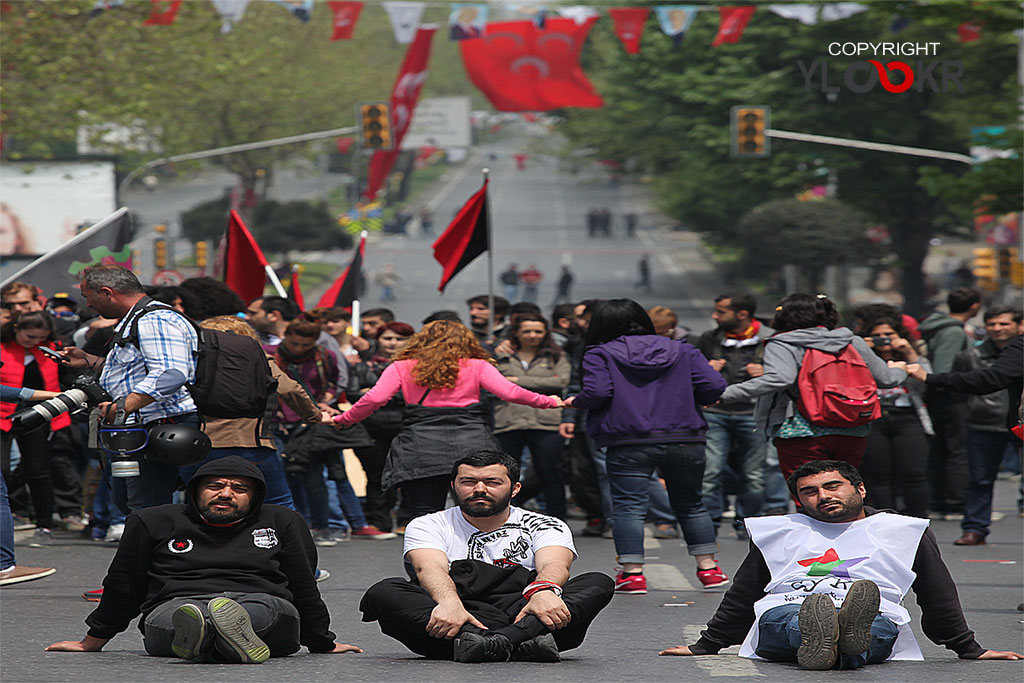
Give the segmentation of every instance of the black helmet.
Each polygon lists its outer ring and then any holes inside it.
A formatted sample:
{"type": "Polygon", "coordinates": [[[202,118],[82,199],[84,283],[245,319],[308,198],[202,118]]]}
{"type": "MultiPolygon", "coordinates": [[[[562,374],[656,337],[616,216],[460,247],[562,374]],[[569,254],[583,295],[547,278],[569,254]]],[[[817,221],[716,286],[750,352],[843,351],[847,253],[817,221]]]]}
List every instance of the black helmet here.
{"type": "Polygon", "coordinates": [[[203,431],[190,426],[178,424],[161,424],[150,429],[149,442],[146,452],[146,459],[152,462],[180,466],[190,465],[202,461],[207,456],[212,446],[211,440],[203,431]]]}

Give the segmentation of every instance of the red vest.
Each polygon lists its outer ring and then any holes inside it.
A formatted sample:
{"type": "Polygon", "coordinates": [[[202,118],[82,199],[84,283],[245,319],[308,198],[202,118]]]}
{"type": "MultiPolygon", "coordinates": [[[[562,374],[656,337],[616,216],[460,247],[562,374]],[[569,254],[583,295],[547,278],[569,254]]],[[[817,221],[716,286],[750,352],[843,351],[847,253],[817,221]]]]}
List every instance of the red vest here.
{"type": "MultiPolygon", "coordinates": [[[[24,379],[25,367],[24,362],[26,349],[13,341],[0,343],[0,355],[4,364],[0,368],[0,384],[21,388],[24,379]]],[[[57,363],[47,357],[37,349],[30,350],[39,368],[45,390],[57,392],[61,391],[59,384],[57,363]]],[[[0,402],[0,431],[9,432],[13,426],[10,417],[18,408],[18,404],[11,402],[0,402]]],[[[70,416],[66,413],[50,421],[50,428],[55,431],[70,426],[71,422],[70,416]]],[[[47,348],[54,348],[53,343],[47,343],[47,348]]]]}

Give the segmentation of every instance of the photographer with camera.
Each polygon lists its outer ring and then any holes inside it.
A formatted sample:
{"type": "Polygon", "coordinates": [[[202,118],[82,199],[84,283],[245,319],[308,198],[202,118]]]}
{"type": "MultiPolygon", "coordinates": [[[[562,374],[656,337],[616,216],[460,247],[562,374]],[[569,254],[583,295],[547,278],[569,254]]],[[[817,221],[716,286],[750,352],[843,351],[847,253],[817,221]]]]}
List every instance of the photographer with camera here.
{"type": "Polygon", "coordinates": [[[135,274],[119,265],[97,265],[82,271],[81,292],[88,305],[103,317],[118,320],[105,358],[89,354],[74,346],[63,350],[70,366],[101,370],[99,382],[115,401],[99,404],[102,422],[101,435],[106,432],[110,443],[100,446],[111,455],[114,502],[127,514],[152,506],[170,503],[178,480],[178,464],[145,459],[149,449],[149,434],[154,426],[172,424],[196,428],[199,424],[197,409],[184,384],[194,380],[198,338],[194,328],[179,312],[146,296],[135,274]],[[119,431],[109,429],[120,411],[129,418],[125,428],[119,431]],[[139,440],[137,444],[116,443],[132,436],[133,431],[139,440]]]}
{"type": "MultiPolygon", "coordinates": [[[[36,547],[49,545],[54,509],[54,471],[66,488],[77,489],[80,497],[81,483],[70,456],[70,417],[64,414],[49,422],[49,429],[15,433],[12,417],[17,407],[16,402],[0,401],[0,439],[3,475],[10,491],[16,490],[18,482],[29,486],[36,528],[31,544],[36,547]],[[11,473],[11,447],[16,438],[22,461],[15,473],[11,473]]],[[[12,387],[59,392],[58,363],[46,354],[55,355],[55,334],[51,317],[44,312],[27,311],[18,314],[0,329],[0,383],[12,387]]]]}
{"type": "MultiPolygon", "coordinates": [[[[928,491],[927,475],[928,436],[934,434],[931,421],[923,400],[925,390],[924,383],[908,376],[905,381],[894,387],[877,389],[883,416],[872,423],[867,439],[867,448],[859,469],[866,482],[868,503],[877,509],[897,509],[897,497],[901,492],[903,501],[900,512],[917,517],[927,517],[928,491]]],[[[927,359],[920,357],[908,338],[909,334],[898,317],[879,317],[865,322],[862,331],[866,344],[883,360],[922,364],[929,368],[927,359]]]]}

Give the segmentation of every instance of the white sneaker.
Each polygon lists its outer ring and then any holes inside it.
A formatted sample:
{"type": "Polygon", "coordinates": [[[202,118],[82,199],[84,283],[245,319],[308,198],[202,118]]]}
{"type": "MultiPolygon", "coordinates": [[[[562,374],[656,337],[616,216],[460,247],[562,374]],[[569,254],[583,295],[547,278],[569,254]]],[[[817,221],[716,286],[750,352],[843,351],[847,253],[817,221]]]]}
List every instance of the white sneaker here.
{"type": "Polygon", "coordinates": [[[124,524],[113,524],[108,527],[107,533],[104,540],[107,542],[118,542],[122,537],[124,532],[125,526],[124,524]]]}

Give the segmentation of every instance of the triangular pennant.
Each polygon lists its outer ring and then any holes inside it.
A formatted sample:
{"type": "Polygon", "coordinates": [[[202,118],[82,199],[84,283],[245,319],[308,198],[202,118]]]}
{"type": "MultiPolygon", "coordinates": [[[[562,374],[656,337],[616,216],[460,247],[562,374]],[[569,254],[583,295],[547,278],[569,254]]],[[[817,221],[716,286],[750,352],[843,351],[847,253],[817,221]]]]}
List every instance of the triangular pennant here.
{"type": "Polygon", "coordinates": [[[403,2],[391,1],[381,3],[389,17],[394,33],[396,41],[401,44],[411,43],[420,24],[425,5],[420,2],[403,2]]]}
{"type": "Polygon", "coordinates": [[[250,0],[212,0],[212,4],[222,19],[222,24],[221,33],[229,33],[235,24],[241,20],[244,13],[250,0]]]}
{"type": "Polygon", "coordinates": [[[969,21],[959,25],[957,29],[958,35],[961,43],[965,43],[972,42],[979,39],[981,35],[982,23],[975,21],[969,21]]]}
{"type": "Polygon", "coordinates": [[[794,19],[805,25],[815,25],[818,23],[819,11],[819,6],[807,4],[792,4],[788,5],[769,5],[768,9],[772,12],[786,19],[794,19]]]}
{"type": "Polygon", "coordinates": [[[639,46],[644,30],[646,21],[650,13],[649,8],[637,7],[627,8],[610,8],[608,12],[613,21],[614,31],[625,47],[628,54],[635,54],[639,52],[639,46]]]}
{"type": "Polygon", "coordinates": [[[363,7],[363,2],[356,2],[331,0],[327,3],[333,15],[333,32],[331,41],[344,40],[352,38],[353,33],[363,7]]]}
{"type": "Polygon", "coordinates": [[[724,43],[738,43],[746,27],[755,10],[755,6],[734,6],[732,7],[719,7],[720,23],[716,36],[712,43],[712,47],[716,47],[724,43]]]}
{"type": "Polygon", "coordinates": [[[582,24],[592,17],[600,17],[599,11],[591,7],[582,5],[576,6],[568,6],[555,8],[557,12],[561,17],[572,19],[577,25],[582,24]]]}
{"type": "Polygon", "coordinates": [[[263,295],[266,279],[267,260],[255,239],[246,227],[237,211],[231,210],[225,250],[224,283],[247,303],[263,295]]]}
{"type": "Polygon", "coordinates": [[[352,302],[358,298],[358,292],[362,274],[362,270],[365,253],[366,238],[363,236],[353,254],[351,261],[344,271],[324,294],[318,302],[317,307],[338,307],[351,310],[352,302]]]}
{"type": "Polygon", "coordinates": [[[313,9],[313,0],[272,0],[276,3],[283,6],[290,11],[291,14],[304,23],[309,22],[311,18],[313,9]]]}
{"type": "Polygon", "coordinates": [[[675,46],[681,45],[686,32],[689,28],[697,14],[696,6],[676,5],[670,6],[656,6],[655,11],[661,28],[664,33],[673,39],[675,46]]]}
{"type": "Polygon", "coordinates": [[[291,269],[289,284],[287,291],[288,298],[292,300],[297,306],[300,311],[305,311],[304,297],[300,285],[300,273],[301,267],[298,265],[293,265],[291,269]]]}
{"type": "Polygon", "coordinates": [[[863,4],[852,2],[842,2],[823,5],[820,14],[820,19],[827,22],[844,19],[862,12],[867,11],[869,7],[863,4]]]}
{"type": "Polygon", "coordinates": [[[181,6],[183,0],[151,0],[152,5],[150,17],[144,23],[144,25],[162,25],[167,26],[172,25],[181,6]]]}

